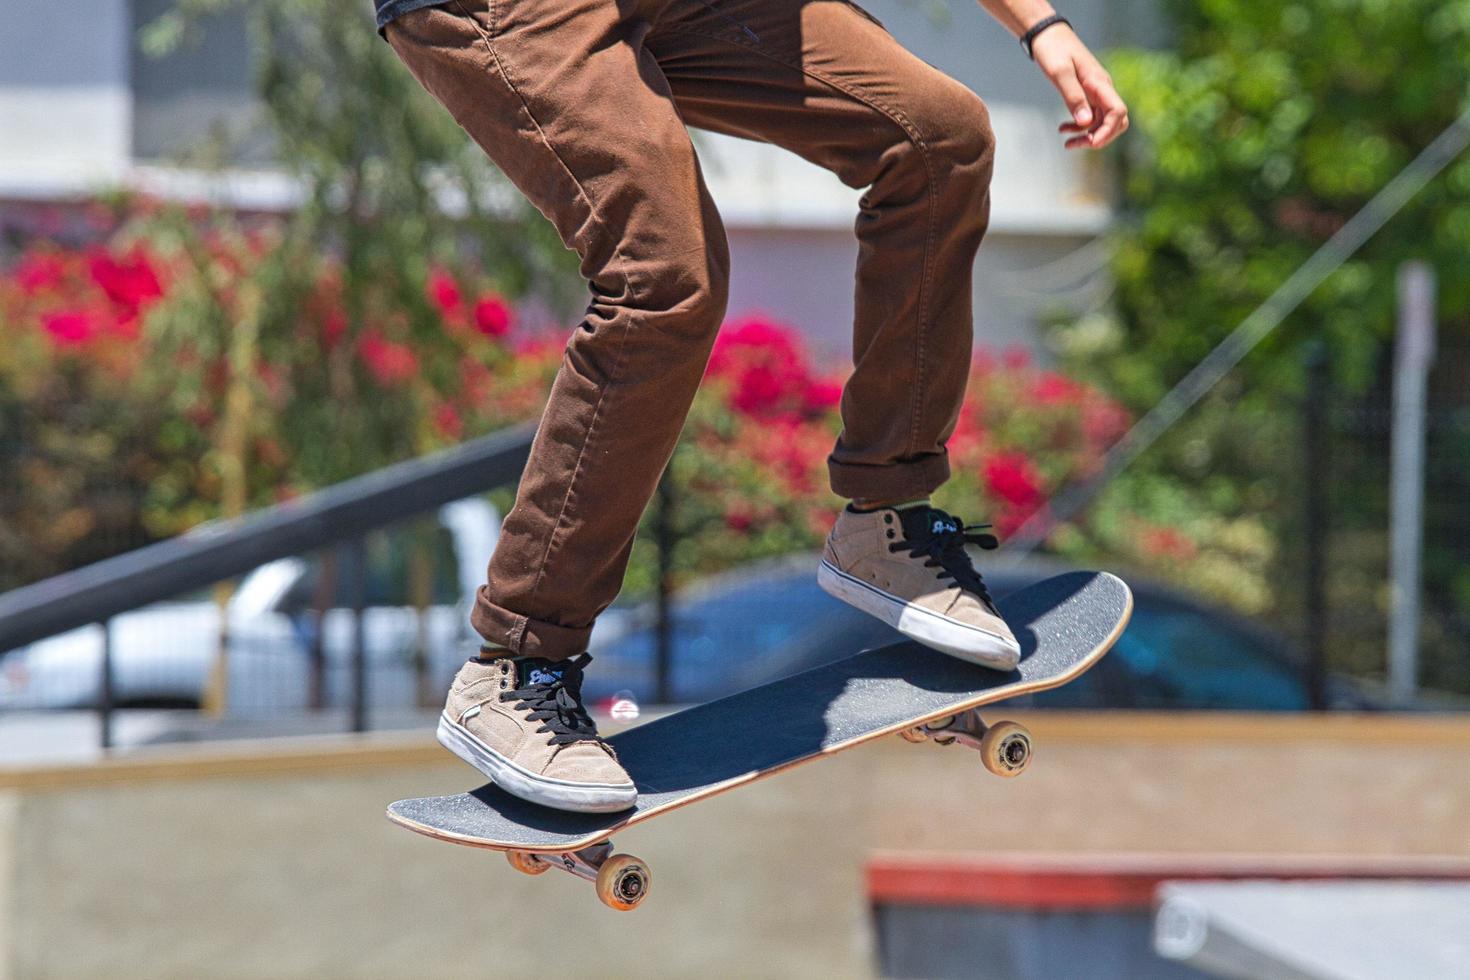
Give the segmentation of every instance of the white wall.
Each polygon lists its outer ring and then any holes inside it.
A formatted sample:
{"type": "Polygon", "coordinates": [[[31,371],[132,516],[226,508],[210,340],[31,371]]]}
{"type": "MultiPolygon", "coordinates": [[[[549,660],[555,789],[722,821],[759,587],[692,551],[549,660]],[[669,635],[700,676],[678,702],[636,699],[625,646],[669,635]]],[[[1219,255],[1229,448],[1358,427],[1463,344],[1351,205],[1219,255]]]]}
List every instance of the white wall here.
{"type": "MultiPolygon", "coordinates": [[[[853,229],[860,193],[843,185],[835,176],[779,148],[699,131],[695,136],[705,176],[726,223],[732,251],[731,316],[764,310],[803,328],[820,357],[845,358],[849,351],[857,245],[853,229]]],[[[1035,269],[1074,251],[1105,229],[1110,214],[1106,202],[1095,195],[1097,158],[1064,151],[1045,109],[1019,103],[990,105],[997,141],[996,169],[993,186],[991,230],[977,260],[973,281],[976,344],[999,350],[1012,345],[1037,346],[1036,319],[1057,300],[1012,274],[1017,270],[1035,269]]]]}
{"type": "Polygon", "coordinates": [[[33,0],[0,0],[0,186],[8,196],[46,196],[52,188],[117,176],[131,157],[130,16],[128,0],[90,0],[80,5],[61,5],[33,0]]]}
{"type": "MultiPolygon", "coordinates": [[[[211,20],[201,46],[162,62],[132,60],[132,23],[158,15],[170,0],[96,0],[61,17],[45,0],[0,0],[0,198],[44,200],[80,195],[121,183],[159,194],[264,209],[289,207],[295,195],[288,183],[269,171],[269,141],[245,139],[241,168],[220,179],[154,166],[219,127],[247,135],[252,111],[245,26],[238,14],[211,20]]],[[[1109,214],[1097,157],[1063,151],[1054,126],[1062,111],[1054,92],[1011,39],[970,0],[863,0],[905,46],[983,95],[989,105],[998,141],[990,236],[981,251],[974,282],[977,342],[994,347],[1036,343],[1034,322],[1051,299],[1013,281],[1012,271],[1035,268],[1074,250],[1106,228],[1109,214]]],[[[848,355],[856,245],[852,231],[859,195],[832,175],[776,147],[699,132],[697,138],[707,180],[725,218],[733,252],[732,315],[765,309],[805,329],[821,356],[840,359],[848,355]]],[[[1076,0],[1068,10],[1085,37],[1102,34],[1106,0],[1076,0]]]]}

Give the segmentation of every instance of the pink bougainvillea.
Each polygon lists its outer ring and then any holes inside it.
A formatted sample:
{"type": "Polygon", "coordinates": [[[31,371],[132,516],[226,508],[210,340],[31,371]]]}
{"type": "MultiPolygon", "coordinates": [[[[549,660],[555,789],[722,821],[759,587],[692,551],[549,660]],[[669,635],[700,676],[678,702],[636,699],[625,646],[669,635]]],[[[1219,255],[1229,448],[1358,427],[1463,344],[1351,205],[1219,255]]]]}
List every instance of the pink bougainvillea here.
{"type": "Polygon", "coordinates": [[[419,368],[418,359],[413,350],[404,344],[386,339],[378,330],[370,329],[363,334],[359,342],[359,353],[363,362],[373,376],[383,385],[390,387],[406,382],[417,375],[419,368]]]}
{"type": "Polygon", "coordinates": [[[67,275],[67,265],[61,255],[47,250],[37,250],[22,256],[11,272],[10,278],[24,297],[32,297],[45,291],[57,289],[63,285],[67,275]]]}
{"type": "Polygon", "coordinates": [[[430,272],[427,282],[427,294],[432,303],[444,314],[452,314],[459,311],[463,302],[460,287],[453,275],[440,267],[430,272]]]}
{"type": "MultiPolygon", "coordinates": [[[[382,430],[410,434],[416,452],[538,417],[565,352],[567,331],[528,328],[524,312],[473,270],[435,266],[418,286],[427,302],[396,308],[403,283],[385,284],[381,292],[349,292],[341,262],[326,255],[299,273],[295,303],[270,308],[284,319],[245,361],[250,367],[250,478],[260,484],[256,501],[278,486],[295,493],[312,487],[298,460],[321,435],[317,409],[369,407],[382,430]]],[[[261,305],[260,266],[278,259],[279,236],[249,231],[199,236],[203,258],[169,261],[136,240],[75,250],[45,244],[24,251],[0,278],[0,343],[23,353],[0,360],[0,395],[9,369],[26,381],[12,390],[44,391],[34,379],[68,374],[80,397],[138,398],[137,414],[173,413],[157,430],[169,433],[175,492],[194,496],[194,512],[207,516],[218,485],[200,474],[197,459],[232,411],[228,393],[240,390],[229,328],[261,305]],[[175,403],[151,402],[130,383],[142,365],[156,368],[175,403]],[[190,342],[201,323],[220,331],[208,344],[190,342]],[[175,347],[156,347],[164,334],[175,337],[175,347]],[[159,321],[170,330],[143,329],[159,321]]],[[[814,357],[797,328],[767,314],[751,313],[729,319],[717,337],[672,470],[678,485],[680,533],[700,536],[685,572],[711,571],[764,555],[819,546],[842,504],[828,489],[827,459],[840,432],[846,364],[814,357]]],[[[1015,348],[999,353],[977,349],[947,451],[953,479],[936,493],[936,502],[972,522],[991,521],[1004,538],[1040,510],[1062,484],[1093,473],[1128,423],[1127,413],[1106,394],[1036,363],[1025,349],[1015,348]]],[[[1186,561],[1195,545],[1183,532],[1151,524],[1140,532],[1143,549],[1162,558],[1186,561]]],[[[184,513],[184,503],[172,498],[159,512],[184,513]]],[[[118,426],[130,425],[126,408],[117,410],[118,426]]]]}
{"type": "Polygon", "coordinates": [[[128,318],[135,318],[150,304],[163,296],[163,288],[157,271],[145,252],[136,248],[124,254],[115,254],[99,248],[89,253],[88,262],[91,277],[121,314],[128,318]]]}
{"type": "Polygon", "coordinates": [[[487,294],[480,297],[475,306],[473,315],[475,325],[481,334],[493,338],[502,338],[511,333],[514,325],[514,313],[509,303],[498,294],[487,294]]]}
{"type": "Polygon", "coordinates": [[[1038,503],[1042,495],[1041,479],[1030,459],[1022,453],[1011,451],[992,455],[985,464],[984,475],[987,487],[998,500],[1017,508],[1031,508],[1038,503]]]}

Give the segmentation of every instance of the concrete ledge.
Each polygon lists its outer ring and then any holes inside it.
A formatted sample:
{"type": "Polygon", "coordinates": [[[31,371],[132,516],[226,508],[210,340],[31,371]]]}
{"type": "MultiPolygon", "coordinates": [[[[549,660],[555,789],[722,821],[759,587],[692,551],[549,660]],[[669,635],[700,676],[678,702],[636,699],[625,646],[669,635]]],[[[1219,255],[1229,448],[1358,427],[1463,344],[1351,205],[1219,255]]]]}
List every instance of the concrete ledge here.
{"type": "Polygon", "coordinates": [[[866,869],[866,890],[871,902],[945,906],[968,905],[1039,910],[1152,908],[1160,885],[1166,881],[1235,880],[1380,880],[1395,879],[1470,881],[1470,858],[1457,855],[1379,855],[1345,854],[1286,855],[1206,854],[1025,854],[947,855],[880,852],[870,857],[866,869]]]}
{"type": "MultiPolygon", "coordinates": [[[[0,789],[32,790],[139,782],[442,764],[448,758],[429,732],[417,733],[388,732],[242,740],[129,750],[90,762],[0,768],[0,789]]],[[[1027,725],[1042,745],[1067,743],[1168,744],[1211,742],[1266,744],[1328,743],[1379,746],[1408,744],[1445,747],[1470,746],[1470,717],[1455,715],[1360,714],[1180,713],[1028,711],[1007,712],[1003,707],[989,714],[1011,718],[1027,725]]],[[[602,727],[609,735],[620,727],[603,722],[602,727]]]]}
{"type": "Polygon", "coordinates": [[[108,757],[96,762],[0,769],[0,788],[30,791],[166,781],[262,775],[278,775],[432,765],[446,762],[447,756],[431,735],[371,734],[359,735],[335,735],[306,738],[248,740],[197,746],[136,750],[108,757]]]}
{"type": "MultiPolygon", "coordinates": [[[[1057,889],[1114,874],[1181,877],[1191,866],[1215,874],[1271,868],[1342,873],[1345,859],[1366,872],[1456,875],[1469,860],[1470,720],[1432,716],[1159,715],[1004,712],[1029,724],[1037,738],[1037,763],[1019,780],[991,778],[973,751],[886,739],[670,814],[617,842],[650,863],[657,881],[648,907],[629,917],[603,909],[585,883],[564,874],[519,876],[494,854],[431,841],[390,825],[382,810],[392,799],[463,791],[478,777],[421,732],[188,744],[119,753],[94,764],[12,769],[1,776],[0,861],[1,975],[24,976],[363,978],[534,974],[545,965],[541,946],[498,942],[496,923],[576,921],[561,937],[557,954],[609,977],[765,976],[869,976],[879,968],[870,856],[926,874],[945,867],[1015,874],[1025,865],[1057,889]]],[[[904,908],[890,879],[879,909],[904,908]]]]}

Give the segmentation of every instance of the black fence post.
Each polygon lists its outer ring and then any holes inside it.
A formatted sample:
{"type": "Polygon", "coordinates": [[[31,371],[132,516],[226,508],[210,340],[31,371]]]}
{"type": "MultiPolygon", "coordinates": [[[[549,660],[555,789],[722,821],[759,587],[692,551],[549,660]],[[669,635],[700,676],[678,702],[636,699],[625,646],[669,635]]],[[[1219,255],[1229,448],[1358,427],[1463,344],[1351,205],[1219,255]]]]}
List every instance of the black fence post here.
{"type": "Polygon", "coordinates": [[[335,606],[341,561],[340,548],[328,548],[321,554],[319,577],[313,595],[311,612],[314,617],[314,627],[309,648],[308,703],[312,710],[320,711],[328,706],[328,683],[325,641],[326,625],[329,612],[335,606]]]}
{"type": "Polygon", "coordinates": [[[672,629],[672,582],[674,539],[674,512],[676,497],[670,472],[667,469],[658,486],[655,525],[658,570],[655,635],[656,683],[655,697],[658,704],[669,704],[672,700],[671,675],[673,634],[672,629]]]}
{"type": "Polygon", "coordinates": [[[366,551],[363,538],[359,536],[349,540],[344,548],[349,598],[352,620],[350,656],[351,660],[351,730],[358,733],[367,731],[369,721],[367,700],[368,696],[367,659],[365,646],[364,619],[366,584],[366,551]]]}
{"type": "Polygon", "coordinates": [[[113,670],[113,654],[110,624],[110,618],[99,623],[102,631],[98,704],[100,739],[100,747],[104,750],[112,749],[114,743],[114,730],[115,694],[113,670]]]}
{"type": "Polygon", "coordinates": [[[1317,341],[1308,345],[1305,352],[1307,387],[1304,420],[1305,491],[1304,495],[1306,554],[1306,642],[1310,704],[1315,711],[1327,708],[1326,689],[1327,610],[1326,583],[1329,496],[1331,484],[1328,432],[1331,392],[1329,356],[1325,344],[1317,341]]]}

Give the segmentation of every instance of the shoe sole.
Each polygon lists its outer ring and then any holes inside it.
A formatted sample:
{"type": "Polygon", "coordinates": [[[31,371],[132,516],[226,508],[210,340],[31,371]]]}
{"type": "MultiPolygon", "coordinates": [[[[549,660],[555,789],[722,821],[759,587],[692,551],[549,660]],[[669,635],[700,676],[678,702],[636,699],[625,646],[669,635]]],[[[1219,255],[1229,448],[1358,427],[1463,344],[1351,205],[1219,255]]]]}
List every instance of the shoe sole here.
{"type": "Polygon", "coordinates": [[[631,807],[637,802],[637,790],[633,784],[603,784],[566,781],[530,772],[494,750],[442,712],[437,729],[437,738],[441,745],[472,766],[508,793],[526,801],[566,811],[596,813],[621,811],[631,807]]]}
{"type": "Polygon", "coordinates": [[[882,620],[904,635],[935,650],[984,667],[1004,671],[1013,670],[1019,662],[1020,649],[1004,637],[915,605],[856,578],[823,559],[818,568],[817,579],[819,586],[830,595],[882,620]]]}

